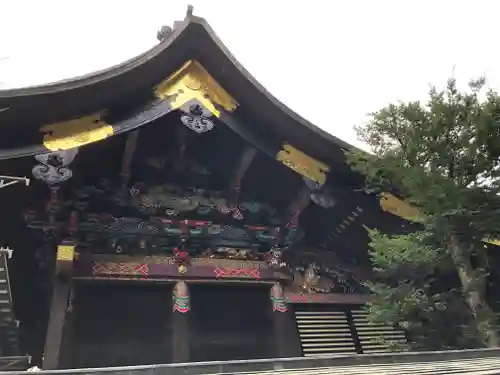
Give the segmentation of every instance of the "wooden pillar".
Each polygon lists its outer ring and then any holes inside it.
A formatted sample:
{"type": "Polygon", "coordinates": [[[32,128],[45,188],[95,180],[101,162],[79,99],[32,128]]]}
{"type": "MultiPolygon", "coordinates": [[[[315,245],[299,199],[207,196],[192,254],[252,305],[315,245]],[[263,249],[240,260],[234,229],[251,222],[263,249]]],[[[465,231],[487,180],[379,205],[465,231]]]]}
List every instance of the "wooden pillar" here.
{"type": "Polygon", "coordinates": [[[189,325],[190,300],[188,286],[184,281],[179,281],[174,285],[173,292],[173,300],[172,329],[172,362],[180,363],[181,362],[188,362],[190,358],[189,325]]]}
{"type": "Polygon", "coordinates": [[[68,369],[72,367],[73,361],[73,355],[75,335],[75,316],[74,312],[75,294],[75,284],[71,283],[69,290],[69,294],[68,299],[65,318],[63,326],[63,330],[62,345],[59,356],[59,362],[58,369],[68,369]]]}
{"type": "Polygon", "coordinates": [[[56,273],[54,281],[48,326],[43,361],[43,370],[51,370],[59,368],[61,346],[62,342],[64,325],[71,287],[70,282],[71,273],[75,254],[75,247],[71,245],[61,245],[57,247],[56,266],[56,273]]]}
{"type": "Polygon", "coordinates": [[[286,358],[299,357],[302,355],[302,351],[294,314],[292,309],[288,308],[285,298],[283,289],[280,283],[276,283],[271,287],[270,294],[273,312],[275,353],[273,354],[278,358],[286,358]]]}

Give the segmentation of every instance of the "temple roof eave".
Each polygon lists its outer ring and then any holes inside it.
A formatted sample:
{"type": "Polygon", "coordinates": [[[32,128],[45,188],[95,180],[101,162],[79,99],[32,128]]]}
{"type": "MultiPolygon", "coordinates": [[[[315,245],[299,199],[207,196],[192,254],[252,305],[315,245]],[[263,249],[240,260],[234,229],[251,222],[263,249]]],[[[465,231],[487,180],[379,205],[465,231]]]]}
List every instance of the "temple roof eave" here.
{"type": "Polygon", "coordinates": [[[0,108],[6,108],[0,115],[0,126],[15,122],[17,127],[35,121],[30,113],[38,112],[37,117],[42,116],[43,123],[61,120],[61,118],[50,118],[52,106],[54,116],[86,115],[98,109],[108,102],[119,102],[121,97],[133,91],[150,88],[176,70],[187,60],[196,59],[240,102],[242,108],[251,115],[258,114],[257,119],[262,130],[274,135],[279,134],[312,156],[326,161],[343,159],[343,150],[353,148],[349,144],[327,133],[301,117],[268,92],[234,57],[203,18],[188,15],[184,21],[176,22],[174,32],[148,51],[119,65],[83,76],[45,85],[9,90],[0,91],[0,108]],[[90,99],[82,101],[82,97],[90,99]],[[33,107],[33,111],[26,110],[33,107]]]}

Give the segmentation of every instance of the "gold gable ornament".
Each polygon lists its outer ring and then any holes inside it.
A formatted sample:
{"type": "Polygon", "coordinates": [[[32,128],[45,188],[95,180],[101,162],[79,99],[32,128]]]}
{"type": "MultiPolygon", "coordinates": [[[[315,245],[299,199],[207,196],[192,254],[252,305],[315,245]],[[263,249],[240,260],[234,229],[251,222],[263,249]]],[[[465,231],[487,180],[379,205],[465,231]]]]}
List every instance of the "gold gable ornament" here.
{"type": "Polygon", "coordinates": [[[44,134],[43,145],[51,151],[56,151],[67,150],[102,140],[113,135],[114,131],[112,126],[103,121],[100,114],[91,115],[72,120],[50,124],[41,127],[41,130],[44,134]]]}
{"type": "Polygon", "coordinates": [[[220,111],[216,108],[216,104],[229,112],[233,112],[239,105],[236,101],[208,72],[200,63],[194,60],[189,60],[180,69],[162,82],[155,88],[155,96],[163,100],[169,98],[173,109],[178,109],[187,103],[196,100],[207,109],[216,117],[220,117],[220,111]]]}
{"type": "Polygon", "coordinates": [[[316,160],[299,150],[289,144],[285,143],[282,150],[277,153],[276,158],[280,162],[287,167],[293,170],[303,176],[322,185],[326,182],[326,176],[330,168],[325,164],[316,160]]]}
{"type": "Polygon", "coordinates": [[[421,212],[416,208],[407,203],[403,200],[398,198],[392,194],[383,192],[385,193],[381,193],[380,204],[381,209],[396,216],[403,218],[409,221],[418,221],[422,216],[421,212]]]}
{"type": "MultiPolygon", "coordinates": [[[[411,222],[418,222],[422,215],[419,209],[412,206],[403,200],[398,198],[393,195],[389,193],[381,193],[380,206],[382,210],[411,222]]],[[[500,239],[491,239],[485,238],[481,241],[497,246],[500,246],[500,239]]]]}

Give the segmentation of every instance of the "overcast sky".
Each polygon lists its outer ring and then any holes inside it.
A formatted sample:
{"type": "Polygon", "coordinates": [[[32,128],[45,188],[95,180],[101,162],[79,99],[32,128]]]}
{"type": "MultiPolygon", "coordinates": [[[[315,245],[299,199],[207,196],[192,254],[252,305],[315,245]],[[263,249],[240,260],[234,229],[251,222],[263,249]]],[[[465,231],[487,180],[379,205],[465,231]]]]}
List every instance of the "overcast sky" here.
{"type": "Polygon", "coordinates": [[[3,0],[0,25],[0,88],[37,85],[87,73],[112,66],[143,52],[157,43],[156,32],[162,24],[172,25],[174,20],[184,18],[187,3],[194,5],[194,14],[206,18],[215,31],[240,62],[271,92],[284,103],[310,121],[347,142],[357,144],[353,126],[366,120],[368,113],[396,100],[424,99],[430,84],[442,86],[452,73],[464,84],[470,78],[484,75],[488,77],[490,86],[500,89],[500,54],[498,45],[500,1],[394,0],[337,1],[331,0],[284,1],[174,0],[98,0],[73,1],[65,0],[3,0]]]}

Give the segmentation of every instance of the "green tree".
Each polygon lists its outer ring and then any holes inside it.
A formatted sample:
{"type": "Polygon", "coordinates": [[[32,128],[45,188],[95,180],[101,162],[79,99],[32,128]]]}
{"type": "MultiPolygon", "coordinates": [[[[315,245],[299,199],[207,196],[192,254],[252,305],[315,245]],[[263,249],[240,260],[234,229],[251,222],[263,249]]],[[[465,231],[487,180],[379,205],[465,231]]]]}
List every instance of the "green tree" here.
{"type": "Polygon", "coordinates": [[[409,337],[409,345],[392,347],[396,349],[404,349],[408,347],[419,350],[437,350],[470,348],[478,346],[477,333],[460,291],[452,287],[460,285],[453,271],[453,265],[446,253],[434,241],[431,234],[425,231],[417,231],[407,234],[392,236],[370,229],[370,253],[376,277],[368,284],[374,294],[368,306],[370,318],[376,323],[392,324],[406,331],[409,337]]]}
{"type": "MultiPolygon", "coordinates": [[[[363,174],[366,178],[368,191],[391,191],[403,197],[421,212],[415,219],[420,223],[421,232],[409,237],[379,238],[372,236],[375,244],[372,259],[379,272],[386,273],[386,280],[394,276],[390,273],[413,264],[418,271],[405,278],[408,288],[420,289],[427,298],[431,287],[425,281],[432,278],[439,269],[436,265],[451,260],[461,285],[460,291],[475,321],[477,330],[484,344],[490,347],[500,346],[494,314],[486,301],[486,281],[488,274],[488,264],[483,239],[500,238],[500,116],[500,97],[494,90],[484,91],[485,79],[470,82],[468,91],[463,92],[458,90],[455,79],[450,79],[446,88],[441,91],[431,89],[427,103],[416,102],[392,104],[373,114],[369,122],[365,125],[357,128],[360,138],[369,145],[373,154],[352,151],[348,152],[348,158],[353,169],[363,174]],[[380,241],[386,242],[385,246],[392,247],[395,253],[384,263],[380,257],[383,252],[380,241]],[[425,278],[415,278],[419,273],[425,278]],[[399,240],[399,246],[393,244],[399,240]]],[[[433,306],[430,311],[438,311],[446,299],[440,294],[426,302],[433,306]]]]}

